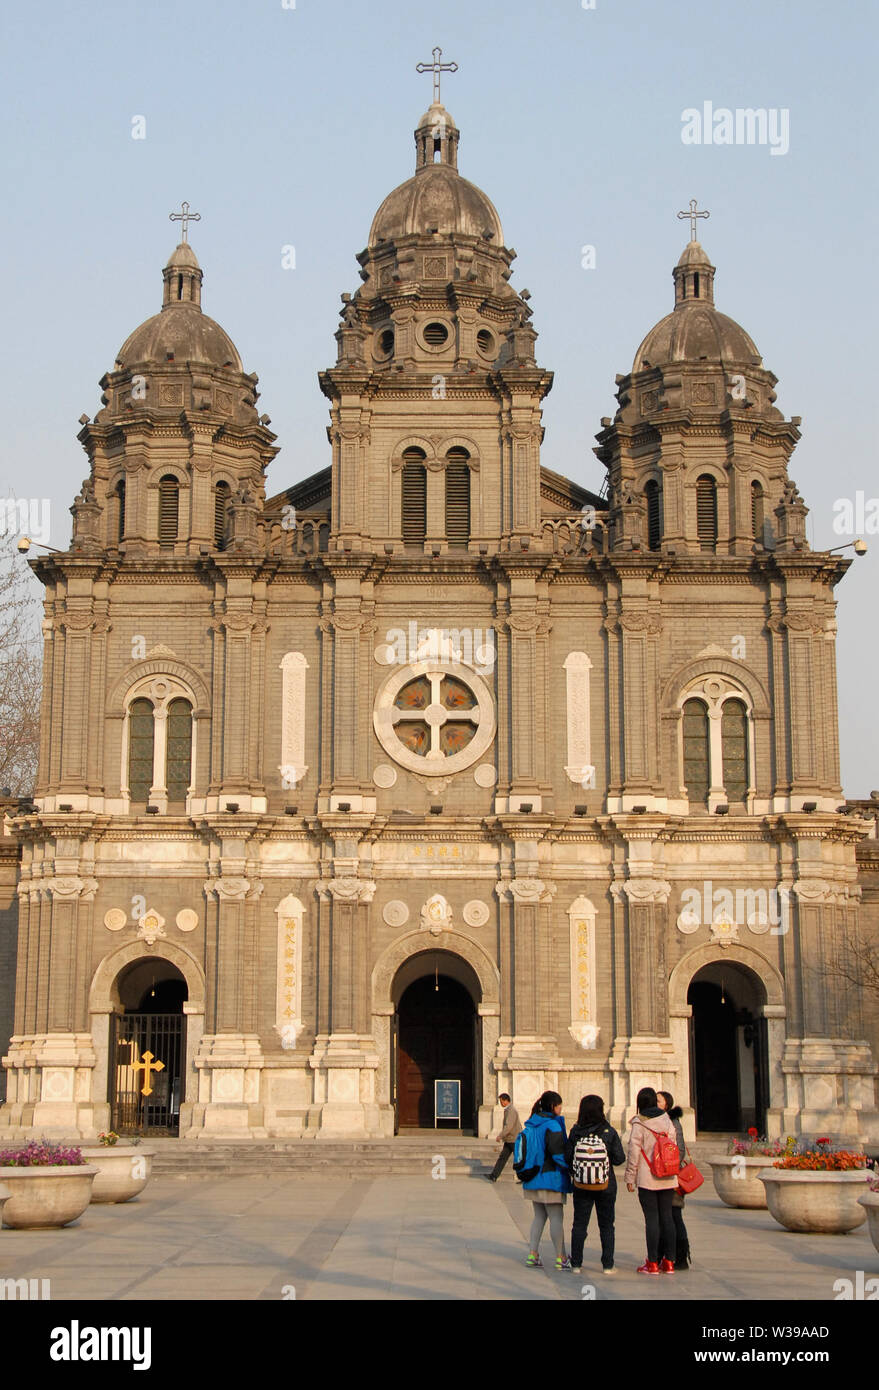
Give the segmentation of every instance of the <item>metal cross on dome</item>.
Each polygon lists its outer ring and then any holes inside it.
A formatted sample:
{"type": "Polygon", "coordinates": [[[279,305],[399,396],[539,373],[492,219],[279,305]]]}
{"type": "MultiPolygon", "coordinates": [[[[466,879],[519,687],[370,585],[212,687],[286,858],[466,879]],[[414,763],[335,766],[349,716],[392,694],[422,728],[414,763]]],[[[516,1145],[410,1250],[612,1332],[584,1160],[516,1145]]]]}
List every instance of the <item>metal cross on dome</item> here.
{"type": "Polygon", "coordinates": [[[707,219],[710,215],[708,210],[697,211],[697,199],[690,199],[689,211],[679,211],[677,214],[678,219],[682,219],[689,218],[691,225],[691,241],[697,241],[696,230],[696,219],[703,218],[707,219]]]}
{"type": "Polygon", "coordinates": [[[458,68],[457,62],[442,64],[442,50],[439,46],[432,49],[433,60],[432,64],[418,63],[415,70],[420,73],[427,72],[433,72],[433,103],[440,104],[440,80],[442,72],[456,72],[458,68]]]}
{"type": "Polygon", "coordinates": [[[181,207],[181,213],[173,213],[169,215],[169,220],[176,220],[182,223],[181,235],[184,245],[188,240],[188,222],[201,220],[201,214],[195,213],[194,214],[189,211],[190,206],[187,201],[183,201],[181,207]]]}

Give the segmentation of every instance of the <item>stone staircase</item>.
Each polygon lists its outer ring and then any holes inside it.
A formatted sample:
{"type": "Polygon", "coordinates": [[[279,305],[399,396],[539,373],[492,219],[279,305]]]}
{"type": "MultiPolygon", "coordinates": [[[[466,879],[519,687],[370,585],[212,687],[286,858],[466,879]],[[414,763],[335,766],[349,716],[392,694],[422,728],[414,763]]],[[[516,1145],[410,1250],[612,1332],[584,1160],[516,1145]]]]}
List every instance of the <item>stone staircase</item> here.
{"type": "Polygon", "coordinates": [[[370,1140],[295,1139],[288,1141],[194,1141],[167,1139],[144,1139],[144,1146],[154,1150],[152,1173],[156,1177],[303,1176],[353,1177],[414,1176],[430,1177],[435,1170],[437,1156],[444,1160],[446,1177],[473,1177],[489,1170],[500,1150],[493,1141],[445,1134],[370,1140]]]}

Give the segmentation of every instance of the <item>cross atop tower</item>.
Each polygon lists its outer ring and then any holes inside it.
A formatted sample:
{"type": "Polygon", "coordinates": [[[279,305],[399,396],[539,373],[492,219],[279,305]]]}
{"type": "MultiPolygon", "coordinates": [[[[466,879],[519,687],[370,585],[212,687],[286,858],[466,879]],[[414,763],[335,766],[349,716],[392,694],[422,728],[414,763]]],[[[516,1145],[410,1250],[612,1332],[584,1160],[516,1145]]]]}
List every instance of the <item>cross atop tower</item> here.
{"type": "Polygon", "coordinates": [[[176,220],[182,223],[181,235],[184,245],[188,242],[188,222],[201,220],[201,214],[196,213],[194,214],[189,211],[190,206],[187,201],[183,201],[181,207],[181,213],[173,213],[169,215],[169,220],[176,220]]]}
{"type": "Polygon", "coordinates": [[[701,211],[697,211],[697,199],[690,199],[689,211],[679,211],[677,214],[678,219],[682,219],[689,218],[691,226],[691,241],[697,241],[696,230],[697,232],[696,219],[703,218],[707,219],[710,215],[709,211],[705,210],[701,211]]]}
{"type": "Polygon", "coordinates": [[[433,103],[440,104],[440,80],[442,72],[455,72],[459,69],[457,63],[442,63],[442,50],[439,46],[432,49],[433,60],[432,64],[418,63],[415,70],[420,73],[427,72],[433,72],[433,103]]]}

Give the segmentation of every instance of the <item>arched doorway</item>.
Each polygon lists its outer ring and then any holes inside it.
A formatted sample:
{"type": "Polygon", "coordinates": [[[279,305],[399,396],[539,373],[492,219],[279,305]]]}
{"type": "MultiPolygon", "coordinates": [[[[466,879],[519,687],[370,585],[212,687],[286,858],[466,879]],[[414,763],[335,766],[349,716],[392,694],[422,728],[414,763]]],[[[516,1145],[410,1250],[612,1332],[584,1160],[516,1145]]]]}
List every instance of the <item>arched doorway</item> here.
{"type": "Polygon", "coordinates": [[[392,1064],[397,1130],[459,1128],[458,1122],[435,1120],[435,1082],[441,1080],[460,1082],[460,1129],[476,1131],[476,1112],[481,1098],[477,1093],[479,1039],[479,1022],[476,1005],[480,998],[479,982],[470,964],[448,951],[423,952],[409,958],[396,974],[393,992],[395,1011],[392,1038],[392,1064]]]}
{"type": "Polygon", "coordinates": [[[186,1051],[184,1004],[189,996],[185,978],[173,963],[160,958],[146,957],[129,964],[117,976],[113,989],[115,1007],[111,1021],[109,1073],[110,1128],[122,1135],[177,1135],[179,1130],[182,1083],[186,1051]]]}
{"type": "Polygon", "coordinates": [[[686,999],[692,1010],[690,1025],[690,1055],[691,1103],[695,1111],[697,1132],[741,1133],[753,1126],[765,1135],[769,1092],[768,1043],[765,1015],[766,990],[758,975],[739,962],[718,960],[702,967],[691,979],[686,999]]]}

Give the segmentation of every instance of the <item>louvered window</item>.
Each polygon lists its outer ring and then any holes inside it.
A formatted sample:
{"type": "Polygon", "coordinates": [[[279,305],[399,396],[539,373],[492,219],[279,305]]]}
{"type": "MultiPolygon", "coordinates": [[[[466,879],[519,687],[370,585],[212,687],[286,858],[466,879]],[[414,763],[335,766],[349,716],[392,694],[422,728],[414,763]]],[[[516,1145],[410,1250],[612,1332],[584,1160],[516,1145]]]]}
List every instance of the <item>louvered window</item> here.
{"type": "Polygon", "coordinates": [[[707,804],[710,781],[710,762],[709,723],[706,705],[700,700],[690,699],[683,705],[683,734],[684,780],[689,802],[707,804]]]}
{"type": "Polygon", "coordinates": [[[745,800],[748,786],[748,723],[746,706],[741,700],[733,699],[724,702],[721,717],[721,731],[723,766],[723,781],[729,802],[741,802],[745,800]]]}
{"type": "Polygon", "coordinates": [[[762,485],[754,480],[751,484],[751,515],[752,535],[754,540],[762,544],[764,539],[764,495],[762,485]]]}
{"type": "Polygon", "coordinates": [[[426,469],[423,461],[425,456],[421,449],[413,448],[405,451],[403,455],[404,464],[401,476],[402,514],[402,533],[404,544],[408,546],[422,546],[426,535],[427,488],[426,469]]]}
{"type": "Polygon", "coordinates": [[[696,490],[697,516],[697,535],[702,551],[715,552],[718,534],[717,499],[717,488],[715,480],[706,474],[697,479],[696,490]]]}
{"type": "Polygon", "coordinates": [[[129,708],[129,768],[128,772],[129,790],[132,801],[147,802],[152,784],[154,735],[153,706],[149,700],[141,698],[133,701],[129,708]]]}
{"type": "Polygon", "coordinates": [[[227,541],[227,529],[231,492],[229,484],[221,480],[216,484],[214,495],[214,540],[216,549],[224,551],[227,541]]]}
{"type": "Polygon", "coordinates": [[[117,507],[117,520],[118,524],[117,533],[117,540],[122,541],[124,537],[125,527],[125,482],[123,478],[119,482],[116,489],[117,507]]]}
{"type": "Polygon", "coordinates": [[[656,480],[649,480],[645,487],[645,494],[647,510],[647,545],[650,550],[659,550],[661,539],[660,490],[656,480]]]}
{"type": "Polygon", "coordinates": [[[177,479],[169,474],[161,478],[159,485],[159,544],[171,544],[177,539],[178,533],[179,499],[179,485],[177,479]]]}
{"type": "Polygon", "coordinates": [[[192,714],[189,702],[183,699],[175,699],[168,705],[167,728],[166,788],[169,801],[184,802],[190,784],[192,727],[192,714]]]}
{"type": "Polygon", "coordinates": [[[470,538],[470,471],[467,461],[470,455],[462,447],[449,450],[445,475],[445,515],[446,537],[449,547],[466,548],[470,538]]]}

